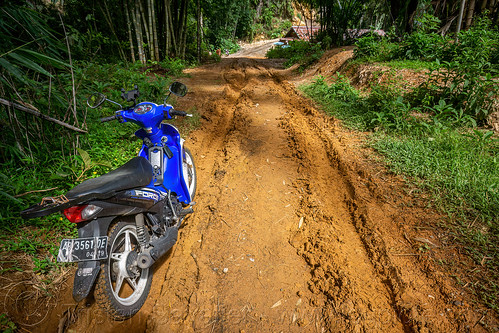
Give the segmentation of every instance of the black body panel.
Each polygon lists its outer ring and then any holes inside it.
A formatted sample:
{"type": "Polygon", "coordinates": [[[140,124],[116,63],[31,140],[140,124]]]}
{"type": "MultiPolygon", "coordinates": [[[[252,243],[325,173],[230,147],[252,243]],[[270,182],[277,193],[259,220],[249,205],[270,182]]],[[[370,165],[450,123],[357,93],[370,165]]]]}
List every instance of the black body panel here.
{"type": "MultiPolygon", "coordinates": [[[[96,260],[97,261],[83,261],[78,263],[78,269],[75,274],[73,289],[73,297],[76,302],[83,300],[90,292],[95,282],[95,280],[100,270],[100,261],[96,260]]],[[[79,238],[102,236],[107,236],[107,231],[111,222],[116,217],[112,216],[110,217],[100,218],[78,225],[78,234],[79,238]]]]}

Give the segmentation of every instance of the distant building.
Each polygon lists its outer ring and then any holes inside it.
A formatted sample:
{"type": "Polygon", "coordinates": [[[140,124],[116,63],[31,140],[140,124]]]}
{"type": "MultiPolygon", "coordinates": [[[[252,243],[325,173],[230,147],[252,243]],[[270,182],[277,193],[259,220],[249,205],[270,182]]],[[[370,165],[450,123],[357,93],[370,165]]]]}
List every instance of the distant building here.
{"type": "MultiPolygon", "coordinates": [[[[311,37],[317,34],[320,30],[320,26],[292,26],[283,38],[280,39],[280,41],[286,44],[292,40],[299,40],[310,41],[311,37]]],[[[385,36],[385,32],[382,30],[360,29],[347,29],[346,33],[343,36],[344,39],[354,40],[359,38],[370,32],[378,34],[380,36],[385,36]]]]}
{"type": "Polygon", "coordinates": [[[288,32],[281,40],[287,40],[285,41],[300,39],[298,40],[302,40],[309,41],[311,37],[319,32],[320,28],[320,26],[311,26],[313,27],[307,26],[292,26],[288,32]]]}

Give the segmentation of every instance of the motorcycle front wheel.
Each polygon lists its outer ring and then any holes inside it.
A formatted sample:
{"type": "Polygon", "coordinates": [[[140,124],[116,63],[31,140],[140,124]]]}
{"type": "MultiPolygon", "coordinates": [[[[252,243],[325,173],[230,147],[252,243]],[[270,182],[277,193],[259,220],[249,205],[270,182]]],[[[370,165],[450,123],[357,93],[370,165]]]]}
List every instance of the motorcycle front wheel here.
{"type": "Polygon", "coordinates": [[[152,268],[142,269],[136,265],[137,257],[140,250],[136,227],[134,222],[118,222],[112,227],[108,233],[109,239],[109,255],[105,262],[101,265],[101,269],[96,286],[94,294],[96,301],[113,320],[124,320],[131,317],[138,312],[144,303],[147,297],[151,287],[153,273],[152,268]]]}
{"type": "Polygon", "coordinates": [[[190,195],[191,201],[193,200],[195,195],[197,183],[196,172],[194,161],[192,154],[188,148],[184,146],[184,153],[182,166],[183,176],[186,182],[188,189],[190,195]]]}

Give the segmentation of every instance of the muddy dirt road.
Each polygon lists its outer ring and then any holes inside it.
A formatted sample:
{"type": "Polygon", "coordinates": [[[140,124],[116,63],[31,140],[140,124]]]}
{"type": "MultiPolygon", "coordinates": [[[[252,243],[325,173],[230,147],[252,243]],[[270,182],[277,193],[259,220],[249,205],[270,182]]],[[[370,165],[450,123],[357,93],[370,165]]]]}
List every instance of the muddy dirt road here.
{"type": "Polygon", "coordinates": [[[111,323],[93,306],[75,311],[76,321],[68,330],[92,332],[134,331],[161,332],[412,332],[434,332],[483,331],[482,323],[487,320],[445,274],[436,270],[427,257],[417,250],[416,237],[429,239],[438,246],[440,239],[430,231],[414,231],[415,222],[430,221],[434,215],[420,208],[411,208],[398,189],[402,183],[375,166],[366,164],[359,141],[314,107],[295,90],[290,72],[283,70],[279,61],[229,57],[220,63],[189,70],[190,77],[182,80],[191,90],[179,103],[177,109],[194,109],[202,116],[202,126],[186,140],[196,159],[198,179],[195,213],[186,219],[177,244],[165,260],[157,265],[150,296],[142,310],[133,319],[123,322],[111,323]]]}

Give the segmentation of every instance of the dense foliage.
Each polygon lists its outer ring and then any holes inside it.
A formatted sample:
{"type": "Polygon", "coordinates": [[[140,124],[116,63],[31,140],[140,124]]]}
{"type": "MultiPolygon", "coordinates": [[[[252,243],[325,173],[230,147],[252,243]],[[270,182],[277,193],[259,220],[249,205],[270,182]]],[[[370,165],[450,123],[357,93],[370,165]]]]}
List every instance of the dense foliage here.
{"type": "Polygon", "coordinates": [[[419,28],[412,33],[406,35],[401,42],[394,41],[390,36],[382,37],[373,34],[360,39],[354,52],[357,58],[372,61],[386,61],[403,59],[428,61],[428,79],[406,98],[414,106],[426,111],[434,112],[441,117],[452,118],[456,121],[468,121],[478,124],[483,124],[492,109],[495,100],[499,91],[499,86],[494,78],[498,76],[499,64],[499,31],[487,17],[478,18],[475,23],[470,29],[460,32],[456,40],[441,36],[437,31],[440,21],[431,15],[424,15],[420,22],[419,28]]]}
{"type": "Polygon", "coordinates": [[[352,39],[359,36],[355,33],[359,29],[382,29],[386,31],[393,30],[397,36],[412,32],[419,27],[421,18],[425,13],[435,14],[442,23],[437,30],[443,35],[447,35],[449,31],[456,31],[460,29],[468,29],[479,15],[487,15],[496,26],[499,22],[499,6],[497,2],[484,0],[469,1],[451,0],[438,0],[434,1],[422,0],[403,0],[375,1],[344,0],[340,1],[316,0],[298,0],[294,3],[302,13],[306,23],[311,25],[315,22],[319,22],[321,27],[320,39],[327,36],[336,45],[343,45],[351,43],[352,39]],[[464,14],[461,19],[460,13],[464,14]]]}

